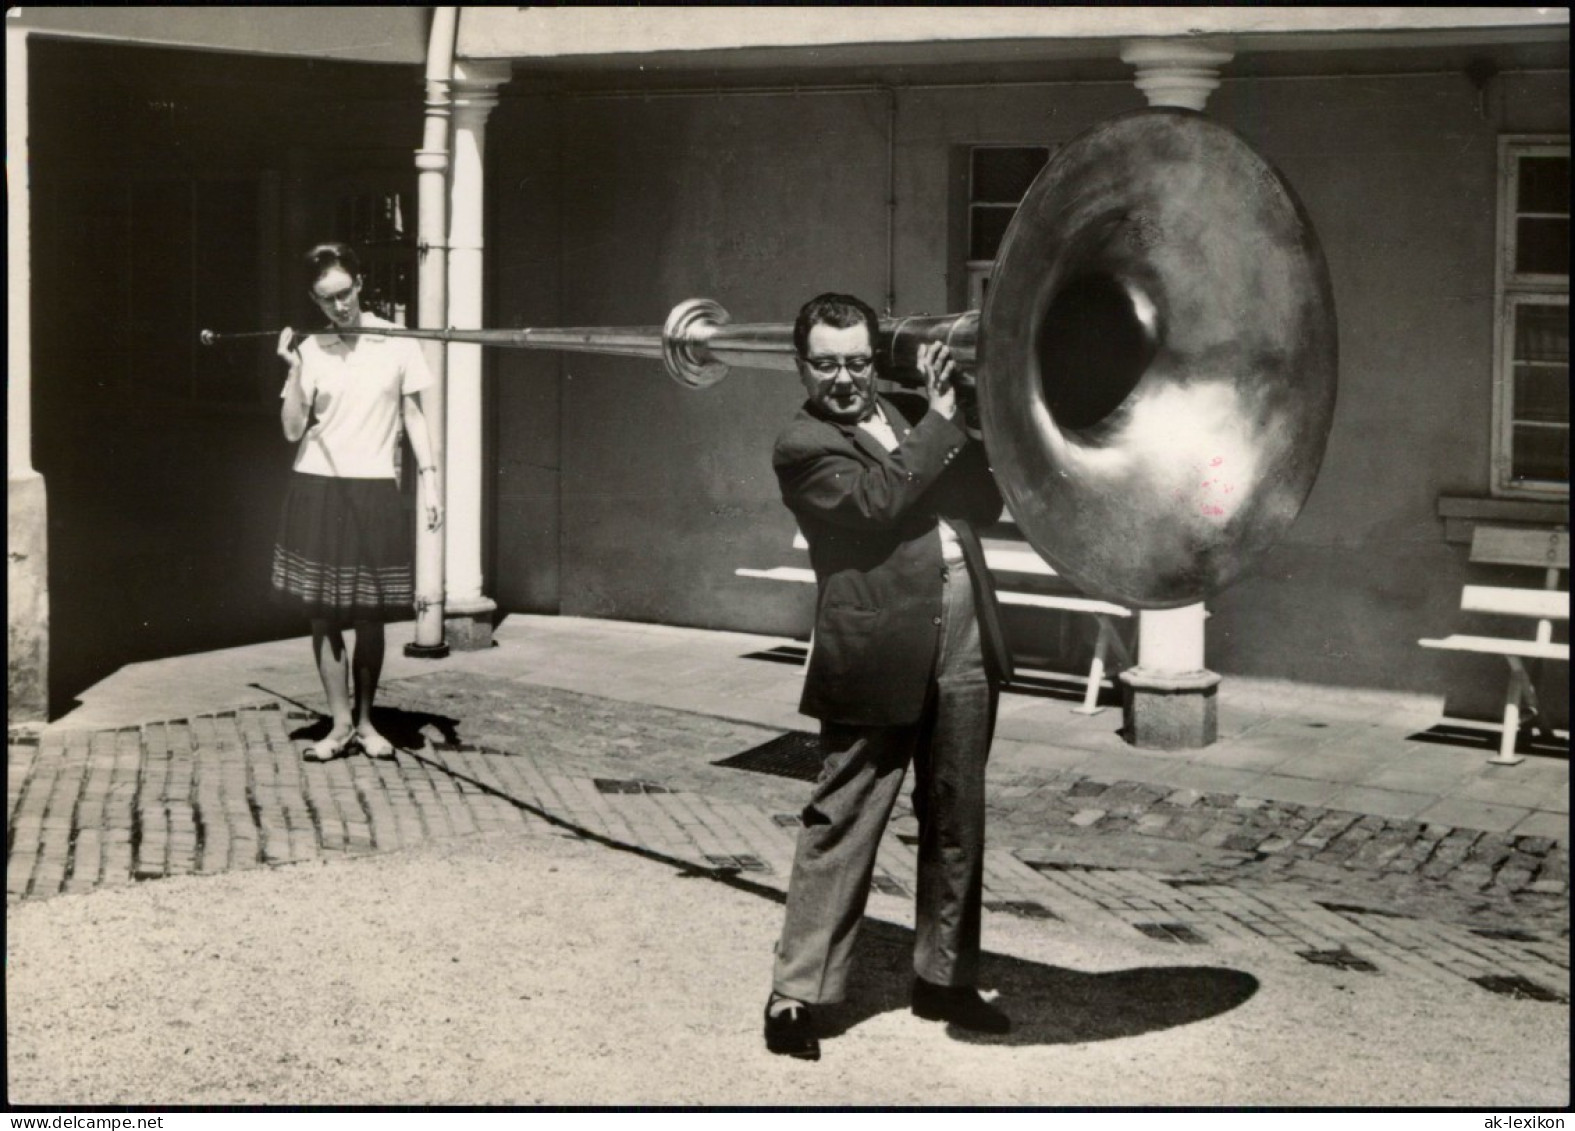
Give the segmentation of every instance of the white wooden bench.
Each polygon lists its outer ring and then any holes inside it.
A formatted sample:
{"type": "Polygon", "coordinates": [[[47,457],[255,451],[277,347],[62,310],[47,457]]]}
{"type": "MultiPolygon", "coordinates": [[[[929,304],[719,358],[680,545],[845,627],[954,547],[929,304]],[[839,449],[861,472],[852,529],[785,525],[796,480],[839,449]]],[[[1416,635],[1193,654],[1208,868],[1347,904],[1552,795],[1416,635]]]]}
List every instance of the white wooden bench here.
{"type": "Polygon", "coordinates": [[[1543,589],[1472,585],[1463,587],[1461,607],[1464,612],[1537,620],[1534,638],[1456,634],[1440,639],[1421,639],[1423,647],[1502,656],[1510,666],[1499,751],[1489,764],[1512,765],[1525,760],[1514,752],[1521,724],[1522,702],[1531,710],[1530,721],[1543,736],[1550,734],[1541,719],[1535,688],[1526,668],[1526,660],[1569,661],[1569,644],[1552,641],[1554,621],[1569,621],[1569,591],[1558,589],[1560,573],[1569,569],[1569,532],[1485,526],[1475,528],[1469,561],[1478,564],[1545,568],[1543,589]]]}
{"type": "MultiPolygon", "coordinates": [[[[1004,605],[1056,610],[1090,615],[1096,620],[1097,636],[1082,703],[1073,710],[1081,714],[1096,714],[1104,709],[1097,702],[1108,662],[1114,658],[1120,667],[1131,667],[1131,655],[1116,625],[1118,619],[1132,620],[1134,610],[1075,592],[1025,541],[1006,536],[991,535],[981,538],[987,565],[995,581],[998,601],[1004,605]]],[[[737,576],[806,584],[816,583],[811,567],[785,565],[765,569],[741,568],[734,570],[737,576]]],[[[809,548],[801,532],[794,532],[793,549],[801,555],[809,548]]],[[[1012,529],[1004,523],[1001,529],[1012,529]]]]}

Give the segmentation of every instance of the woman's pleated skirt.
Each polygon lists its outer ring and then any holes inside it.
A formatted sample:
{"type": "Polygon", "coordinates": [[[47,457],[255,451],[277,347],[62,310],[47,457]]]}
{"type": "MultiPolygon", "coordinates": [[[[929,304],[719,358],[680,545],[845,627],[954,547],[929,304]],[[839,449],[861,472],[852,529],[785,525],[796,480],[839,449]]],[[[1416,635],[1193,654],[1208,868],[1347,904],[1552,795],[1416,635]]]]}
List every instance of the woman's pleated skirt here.
{"type": "Polygon", "coordinates": [[[309,619],[325,619],[338,623],[394,620],[412,613],[414,600],[412,566],[413,521],[394,479],[337,478],[293,472],[283,506],[272,560],[272,593],[275,603],[298,610],[309,619]]]}

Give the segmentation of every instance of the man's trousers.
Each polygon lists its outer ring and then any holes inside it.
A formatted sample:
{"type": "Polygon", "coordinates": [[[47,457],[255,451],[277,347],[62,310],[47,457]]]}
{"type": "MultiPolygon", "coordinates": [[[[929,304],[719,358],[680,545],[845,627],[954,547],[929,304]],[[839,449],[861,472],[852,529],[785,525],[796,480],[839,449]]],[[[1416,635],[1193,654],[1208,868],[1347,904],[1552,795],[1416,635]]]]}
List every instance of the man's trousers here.
{"type": "Polygon", "coordinates": [[[867,727],[822,723],[823,767],[803,819],[789,888],[784,929],[778,945],[772,988],[783,996],[813,1003],[842,1001],[858,925],[865,908],[879,842],[899,793],[909,761],[915,764],[914,806],[920,829],[914,969],[932,984],[964,986],[975,984],[979,957],[984,837],[984,779],[998,696],[986,677],[967,567],[957,564],[945,570],[941,637],[927,704],[918,723],[897,727],[867,727]]]}

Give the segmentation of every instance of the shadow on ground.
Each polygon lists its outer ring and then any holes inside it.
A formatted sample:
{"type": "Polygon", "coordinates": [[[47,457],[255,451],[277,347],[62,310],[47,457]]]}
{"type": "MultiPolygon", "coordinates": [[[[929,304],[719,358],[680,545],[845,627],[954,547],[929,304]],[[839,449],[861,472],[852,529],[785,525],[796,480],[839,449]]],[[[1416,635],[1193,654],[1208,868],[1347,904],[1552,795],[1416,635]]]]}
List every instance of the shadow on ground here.
{"type": "MultiPolygon", "coordinates": [[[[1099,973],[1088,973],[986,951],[981,961],[979,985],[999,992],[997,1003],[1013,1020],[1013,1032],[1003,1036],[985,1036],[949,1028],[949,1036],[968,1043],[1010,1045],[1048,1045],[1082,1043],[1131,1037],[1205,1020],[1241,1006],[1256,993],[1260,982],[1250,974],[1229,968],[1202,966],[1147,967],[1099,973]]],[[[861,924],[848,1000],[825,1011],[823,1035],[836,1036],[881,1013],[908,1009],[913,970],[914,931],[890,923],[866,918],[861,924]]]]}
{"type": "MultiPolygon", "coordinates": [[[[1447,722],[1443,722],[1407,736],[1407,741],[1482,751],[1495,754],[1499,748],[1502,733],[1496,724],[1491,727],[1447,722]]],[[[1570,752],[1568,739],[1561,740],[1555,735],[1539,735],[1527,729],[1516,735],[1516,749],[1518,753],[1568,760],[1570,752]]]]}
{"type": "MultiPolygon", "coordinates": [[[[980,1036],[952,1030],[953,1037],[973,1043],[1017,1045],[1069,1044],[1129,1037],[1205,1020],[1241,1006],[1255,994],[1260,984],[1251,974],[1227,968],[1196,966],[1151,967],[1100,973],[1086,973],[988,951],[982,958],[978,984],[1000,992],[1000,1004],[1014,1020],[1013,1032],[1004,1036],[980,1036]]],[[[836,1036],[881,1013],[909,1008],[915,933],[909,928],[867,917],[861,922],[848,1001],[824,1009],[820,1028],[826,1036],[836,1036]]],[[[423,764],[505,799],[575,836],[675,868],[681,878],[709,880],[776,903],[785,903],[785,893],[730,868],[709,868],[593,831],[412,752],[423,764]]],[[[421,713],[399,712],[411,721],[435,718],[421,713]]]]}
{"type": "MultiPolygon", "coordinates": [[[[458,745],[461,720],[449,716],[428,712],[391,708],[373,707],[372,721],[375,728],[396,747],[408,751],[420,750],[428,746],[429,736],[424,732],[429,728],[434,729],[441,737],[440,741],[448,745],[458,745]]],[[[332,728],[332,717],[317,712],[312,708],[297,704],[317,714],[314,720],[289,732],[289,738],[293,741],[315,742],[328,736],[332,728]]]]}

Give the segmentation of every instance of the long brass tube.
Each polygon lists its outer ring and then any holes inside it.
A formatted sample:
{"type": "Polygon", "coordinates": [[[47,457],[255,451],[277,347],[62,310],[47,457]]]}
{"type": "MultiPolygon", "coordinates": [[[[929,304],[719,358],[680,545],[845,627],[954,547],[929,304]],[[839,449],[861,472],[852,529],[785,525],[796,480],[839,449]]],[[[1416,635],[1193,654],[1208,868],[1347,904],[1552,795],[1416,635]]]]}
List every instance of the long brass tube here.
{"type": "MultiPolygon", "coordinates": [[[[662,359],[673,379],[690,388],[703,388],[720,381],[732,366],[792,372],[796,366],[791,323],[732,323],[722,306],[708,299],[691,299],[674,308],[664,326],[491,329],[401,328],[330,329],[305,332],[300,336],[378,335],[514,348],[662,359]]],[[[883,376],[902,385],[922,384],[915,365],[919,348],[929,341],[947,342],[960,369],[970,374],[977,361],[979,312],[882,319],[876,348],[881,357],[883,376]]],[[[207,346],[234,340],[277,336],[277,331],[220,333],[204,329],[199,338],[207,346]]]]}

